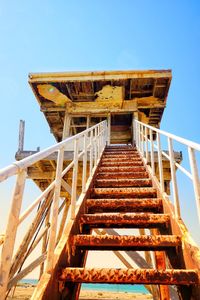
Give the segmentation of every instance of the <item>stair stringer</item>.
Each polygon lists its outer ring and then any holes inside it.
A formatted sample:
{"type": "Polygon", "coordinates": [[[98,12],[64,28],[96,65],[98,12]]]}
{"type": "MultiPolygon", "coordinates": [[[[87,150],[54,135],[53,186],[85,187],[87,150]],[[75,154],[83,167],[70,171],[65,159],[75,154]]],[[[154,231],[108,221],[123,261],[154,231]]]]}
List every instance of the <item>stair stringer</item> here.
{"type": "MultiPolygon", "coordinates": [[[[182,219],[177,219],[175,216],[175,208],[173,204],[170,200],[168,195],[164,192],[163,194],[161,191],[160,186],[157,177],[152,175],[151,167],[147,165],[143,158],[142,159],[146,167],[147,172],[149,173],[150,177],[152,180],[153,188],[154,186],[157,190],[158,197],[162,198],[164,214],[165,213],[170,215],[170,219],[172,234],[175,235],[180,235],[182,238],[182,246],[180,250],[180,253],[182,262],[181,262],[185,268],[186,269],[194,269],[198,270],[198,274],[200,279],[200,250],[196,243],[194,241],[188,229],[184,223],[182,219]]],[[[192,286],[192,295],[194,300],[196,299],[200,299],[200,286],[192,286]]]]}

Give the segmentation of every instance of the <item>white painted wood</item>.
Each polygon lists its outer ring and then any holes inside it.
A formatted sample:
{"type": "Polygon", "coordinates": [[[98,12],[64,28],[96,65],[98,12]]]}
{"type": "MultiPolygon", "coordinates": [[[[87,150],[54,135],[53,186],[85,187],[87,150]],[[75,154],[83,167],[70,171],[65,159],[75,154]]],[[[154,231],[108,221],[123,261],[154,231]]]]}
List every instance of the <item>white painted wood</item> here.
{"type": "Polygon", "coordinates": [[[90,135],[90,169],[89,176],[91,176],[93,167],[93,130],[91,130],[90,135]]]}
{"type": "Polygon", "coordinates": [[[180,208],[178,192],[178,188],[177,184],[176,173],[174,159],[173,145],[172,140],[169,136],[168,138],[168,147],[170,160],[170,164],[171,174],[172,182],[173,196],[174,200],[175,212],[176,218],[180,218],[181,214],[180,213],[180,208]]]}
{"type": "Polygon", "coordinates": [[[196,160],[194,149],[193,149],[190,147],[188,147],[188,151],[190,164],[191,171],[193,179],[193,185],[195,197],[197,209],[199,220],[200,222],[200,184],[198,170],[196,160]]]}
{"type": "Polygon", "coordinates": [[[71,205],[71,219],[73,220],[75,217],[76,202],[77,188],[77,181],[78,163],[78,139],[75,139],[74,144],[74,165],[73,169],[72,184],[72,188],[71,205]]]}
{"type": "Polygon", "coordinates": [[[150,128],[150,142],[151,156],[151,162],[152,174],[154,177],[155,173],[155,169],[154,154],[154,147],[153,136],[153,132],[150,128]]]}
{"type": "Polygon", "coordinates": [[[46,265],[47,271],[48,271],[52,269],[54,256],[54,251],[56,244],[57,229],[58,217],[59,204],[60,194],[62,175],[63,165],[64,151],[64,147],[63,147],[59,150],[58,155],[56,172],[55,185],[53,199],[52,210],[50,232],[49,243],[47,255],[47,267],[46,265]]]}
{"type": "Polygon", "coordinates": [[[13,193],[12,202],[5,234],[5,239],[2,248],[1,258],[0,273],[0,299],[4,299],[7,288],[9,274],[11,266],[14,247],[17,231],[17,225],[19,221],[20,210],[21,210],[22,199],[24,191],[26,175],[26,171],[24,170],[20,171],[17,177],[15,187],[13,193]]]}
{"type": "Polygon", "coordinates": [[[108,134],[107,144],[110,145],[111,135],[111,115],[109,114],[107,118],[108,134]]]}
{"type": "Polygon", "coordinates": [[[20,120],[19,129],[19,141],[18,150],[19,152],[23,151],[24,147],[24,140],[25,126],[25,122],[24,120],[20,120]]]}
{"type": "Polygon", "coordinates": [[[160,139],[160,135],[157,131],[156,135],[157,133],[157,140],[158,154],[158,158],[159,174],[160,184],[161,192],[164,192],[164,184],[163,171],[162,156],[161,143],[160,139]]]}
{"type": "Polygon", "coordinates": [[[147,128],[145,125],[145,151],[146,161],[147,163],[149,159],[148,144],[148,137],[147,132],[147,128]]]}
{"type": "Polygon", "coordinates": [[[85,193],[86,191],[86,183],[87,167],[87,135],[84,135],[84,148],[83,163],[82,179],[82,192],[85,193]]]}

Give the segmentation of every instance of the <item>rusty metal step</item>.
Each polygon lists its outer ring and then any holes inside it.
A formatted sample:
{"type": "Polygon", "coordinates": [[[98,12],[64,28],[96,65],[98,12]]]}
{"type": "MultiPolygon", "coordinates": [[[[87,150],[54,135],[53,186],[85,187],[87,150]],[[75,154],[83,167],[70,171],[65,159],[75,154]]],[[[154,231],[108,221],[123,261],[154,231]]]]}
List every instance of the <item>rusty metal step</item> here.
{"type": "Polygon", "coordinates": [[[87,199],[86,201],[86,205],[88,212],[88,213],[101,212],[147,212],[162,213],[163,211],[162,200],[157,198],[150,198],[138,199],[134,198],[136,199],[87,199]]]}
{"type": "Polygon", "coordinates": [[[132,147],[106,147],[105,150],[105,152],[110,152],[114,151],[118,152],[121,151],[125,151],[130,152],[128,151],[134,152],[138,152],[136,148],[132,147]]]}
{"type": "Polygon", "coordinates": [[[151,187],[152,185],[152,180],[150,179],[132,179],[128,178],[126,179],[96,179],[95,183],[95,187],[151,187]]]}
{"type": "Polygon", "coordinates": [[[122,157],[124,158],[120,157],[119,159],[118,155],[115,159],[115,157],[110,157],[108,158],[103,156],[102,161],[101,159],[101,163],[111,162],[115,163],[114,162],[118,163],[119,162],[133,162],[142,161],[140,157],[131,157],[133,156],[127,157],[122,157]]]}
{"type": "Polygon", "coordinates": [[[115,167],[113,166],[117,167],[116,166],[120,167],[129,166],[129,167],[134,166],[143,166],[143,164],[142,160],[133,160],[131,161],[127,161],[123,162],[125,161],[111,162],[113,161],[109,162],[106,162],[102,161],[101,163],[101,167],[102,166],[106,167],[104,166],[115,167]]]}
{"type": "Polygon", "coordinates": [[[136,251],[155,250],[157,251],[162,250],[166,250],[169,248],[176,247],[181,245],[181,237],[176,235],[156,235],[152,236],[148,235],[133,236],[125,235],[118,236],[114,235],[75,235],[72,237],[71,244],[73,248],[78,247],[85,250],[132,250],[136,251]]]}
{"type": "Polygon", "coordinates": [[[105,172],[110,172],[118,174],[116,173],[120,172],[142,172],[146,171],[146,168],[143,166],[100,166],[98,170],[98,173],[105,172]]]}
{"type": "Polygon", "coordinates": [[[170,221],[170,216],[167,214],[140,213],[139,213],[97,213],[93,214],[85,214],[80,216],[80,220],[79,220],[81,228],[85,225],[89,226],[91,228],[159,228],[161,227],[168,228],[170,221]]]}
{"type": "Polygon", "coordinates": [[[193,285],[199,283],[198,273],[196,270],[170,269],[163,270],[147,269],[125,269],[103,268],[66,268],[61,271],[61,273],[59,277],[59,281],[77,282],[84,283],[101,283],[136,284],[150,284],[173,285],[193,285]]]}
{"type": "Polygon", "coordinates": [[[111,179],[129,178],[136,178],[140,179],[144,178],[148,178],[149,176],[148,172],[120,172],[116,173],[112,172],[100,172],[102,173],[97,173],[97,174],[96,178],[99,179],[104,179],[109,178],[109,179],[113,178],[111,179]]]}
{"type": "Polygon", "coordinates": [[[129,188],[93,188],[91,191],[91,197],[94,198],[152,198],[150,197],[155,198],[157,197],[157,191],[156,189],[151,187],[141,188],[133,188],[127,187],[129,188]]]}

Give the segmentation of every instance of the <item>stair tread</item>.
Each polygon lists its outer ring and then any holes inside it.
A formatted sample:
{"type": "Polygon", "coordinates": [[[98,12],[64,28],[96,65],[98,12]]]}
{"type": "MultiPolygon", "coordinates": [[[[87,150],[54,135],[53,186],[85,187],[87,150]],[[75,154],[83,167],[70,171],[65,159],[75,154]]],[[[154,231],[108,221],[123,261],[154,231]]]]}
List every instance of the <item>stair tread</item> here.
{"type": "Polygon", "coordinates": [[[98,173],[103,172],[116,172],[114,173],[119,172],[137,172],[146,171],[146,168],[143,166],[121,166],[117,165],[119,166],[100,166],[98,170],[98,173]]]}
{"type": "Polygon", "coordinates": [[[94,249],[109,250],[117,249],[120,250],[125,250],[129,249],[136,250],[142,250],[146,249],[151,250],[157,249],[155,250],[167,249],[165,248],[180,246],[181,244],[181,237],[177,235],[141,235],[137,236],[123,235],[118,236],[116,235],[85,235],[77,235],[73,236],[72,240],[72,244],[76,247],[86,248],[90,250],[94,249]]]}
{"type": "Polygon", "coordinates": [[[101,166],[142,166],[144,165],[142,161],[140,160],[133,160],[131,161],[125,161],[127,162],[121,161],[112,161],[106,162],[102,161],[101,164],[101,166]]]}
{"type": "Polygon", "coordinates": [[[170,221],[170,216],[167,214],[156,214],[147,212],[135,213],[120,213],[116,212],[114,213],[103,213],[85,214],[80,216],[80,225],[85,225],[83,224],[89,225],[94,228],[109,228],[107,227],[114,228],[149,228],[163,226],[163,225],[168,226],[170,221]]]}
{"type": "Polygon", "coordinates": [[[107,199],[103,198],[105,199],[87,199],[86,201],[86,205],[89,211],[93,211],[97,210],[102,211],[113,211],[117,210],[122,211],[151,211],[162,212],[162,199],[158,198],[131,198],[125,199],[127,198],[115,199],[107,199]]]}
{"type": "Polygon", "coordinates": [[[126,269],[118,268],[120,269],[110,268],[66,268],[61,271],[61,274],[59,280],[76,282],[95,283],[114,283],[149,284],[165,284],[172,285],[176,284],[180,285],[199,284],[198,270],[173,269],[160,270],[150,269],[126,269]]]}
{"type": "Polygon", "coordinates": [[[95,197],[102,196],[110,197],[115,198],[115,197],[120,198],[125,198],[129,197],[134,198],[154,197],[154,199],[157,195],[157,191],[155,188],[151,187],[125,187],[127,188],[119,187],[113,188],[109,187],[111,188],[93,188],[92,193],[95,197]]]}
{"type": "Polygon", "coordinates": [[[136,178],[140,179],[145,178],[149,178],[149,176],[148,172],[142,171],[144,172],[118,172],[117,174],[113,172],[103,172],[97,173],[97,177],[95,178],[100,179],[107,178],[112,179],[110,178],[114,179],[133,178],[131,179],[136,178]]]}
{"type": "Polygon", "coordinates": [[[122,186],[142,187],[152,186],[152,180],[147,178],[136,178],[130,179],[132,178],[128,178],[120,179],[122,178],[117,178],[115,179],[96,179],[95,184],[95,186],[102,187],[118,187],[122,186]]]}

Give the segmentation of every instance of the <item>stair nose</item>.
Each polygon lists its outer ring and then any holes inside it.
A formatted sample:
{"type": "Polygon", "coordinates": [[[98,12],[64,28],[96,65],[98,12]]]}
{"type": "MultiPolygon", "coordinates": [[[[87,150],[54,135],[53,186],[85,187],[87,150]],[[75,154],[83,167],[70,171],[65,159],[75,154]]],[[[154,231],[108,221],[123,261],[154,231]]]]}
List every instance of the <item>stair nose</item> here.
{"type": "Polygon", "coordinates": [[[149,197],[155,198],[157,197],[157,193],[156,189],[151,187],[141,188],[133,188],[127,187],[129,188],[94,188],[91,193],[91,197],[98,198],[142,198],[151,198],[149,197]]]}
{"type": "Polygon", "coordinates": [[[95,186],[98,187],[151,187],[152,185],[152,180],[150,179],[130,179],[126,178],[128,179],[97,179],[95,183],[95,186]]]}
{"type": "Polygon", "coordinates": [[[170,218],[168,214],[163,214],[143,213],[97,213],[93,214],[85,214],[80,217],[80,225],[82,228],[85,224],[91,228],[161,228],[168,228],[170,224],[170,218]]]}
{"type": "Polygon", "coordinates": [[[176,235],[158,235],[152,236],[148,235],[132,236],[125,235],[121,236],[111,235],[76,235],[72,237],[71,243],[73,250],[77,247],[86,250],[126,250],[142,251],[145,250],[164,250],[181,245],[181,237],[176,235]]]}
{"type": "Polygon", "coordinates": [[[123,284],[127,283],[132,284],[150,284],[173,285],[193,285],[199,283],[198,272],[195,270],[190,270],[174,269],[176,270],[168,269],[164,270],[146,269],[124,269],[102,268],[86,268],[67,268],[63,269],[59,278],[60,281],[65,281],[85,283],[114,283],[123,284]]]}
{"type": "Polygon", "coordinates": [[[162,201],[161,199],[148,198],[140,199],[135,198],[133,199],[87,199],[86,201],[86,205],[88,212],[88,213],[103,212],[153,212],[157,213],[159,212],[163,212],[162,201]]]}

